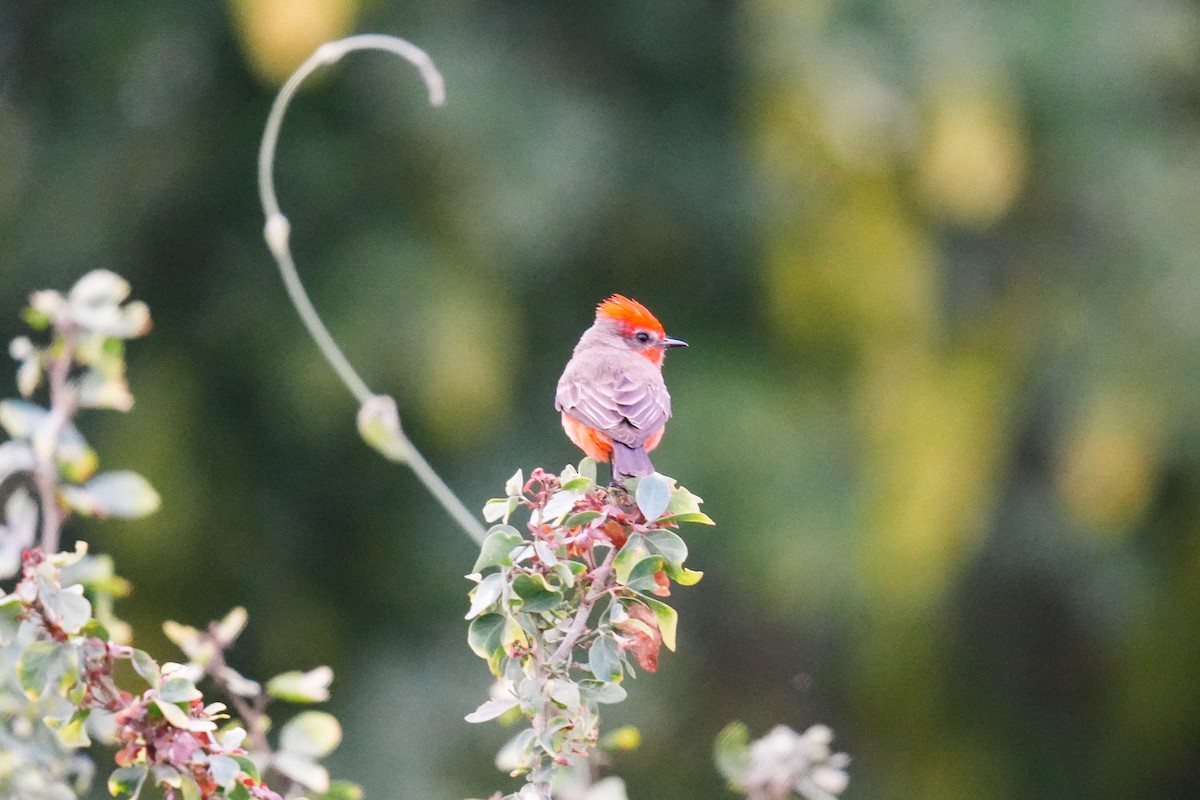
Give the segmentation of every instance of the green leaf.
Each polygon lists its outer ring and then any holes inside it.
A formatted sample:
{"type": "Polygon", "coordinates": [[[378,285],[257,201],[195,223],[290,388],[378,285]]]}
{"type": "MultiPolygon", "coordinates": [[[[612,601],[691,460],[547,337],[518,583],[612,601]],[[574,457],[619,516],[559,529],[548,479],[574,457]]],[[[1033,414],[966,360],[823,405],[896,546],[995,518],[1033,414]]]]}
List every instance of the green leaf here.
{"type": "Polygon", "coordinates": [[[658,530],[646,534],[645,539],[651,551],[662,555],[667,562],[673,564],[682,564],[686,559],[689,552],[683,539],[673,532],[664,530],[658,530]]]}
{"type": "Polygon", "coordinates": [[[662,556],[648,556],[637,563],[630,572],[625,585],[632,590],[640,592],[651,591],[657,588],[656,574],[663,569],[665,563],[662,556]]]}
{"type": "Polygon", "coordinates": [[[511,552],[524,541],[520,533],[513,527],[506,525],[496,525],[491,529],[481,545],[480,552],[472,571],[476,573],[493,566],[510,566],[512,562],[510,556],[511,552]]]}
{"type": "Polygon", "coordinates": [[[575,582],[576,572],[573,566],[577,564],[585,571],[587,567],[579,562],[571,560],[564,560],[558,562],[555,566],[553,572],[558,582],[564,589],[568,589],[573,586],[575,582]]]}
{"type": "Polygon", "coordinates": [[[364,796],[364,792],[361,786],[348,781],[331,781],[328,790],[322,794],[317,795],[311,800],[363,800],[364,796]]]}
{"type": "Polygon", "coordinates": [[[554,549],[547,543],[540,539],[536,539],[533,544],[534,551],[538,559],[545,568],[552,569],[559,563],[559,559],[554,549]]]}
{"type": "Polygon", "coordinates": [[[88,369],[77,381],[76,392],[78,405],[82,408],[100,408],[125,412],[131,410],[135,400],[129,389],[127,381],[123,375],[106,375],[99,369],[88,369]]]}
{"type": "Polygon", "coordinates": [[[202,698],[202,694],[189,679],[181,676],[174,676],[162,683],[158,693],[159,699],[168,704],[185,703],[202,698]]]}
{"type": "Polygon", "coordinates": [[[77,483],[88,479],[94,472],[98,465],[98,457],[75,426],[69,422],[59,431],[54,453],[59,471],[67,480],[77,483]]]}
{"type": "Polygon", "coordinates": [[[134,797],[139,793],[148,775],[148,769],[142,765],[135,767],[121,767],[112,772],[107,781],[107,787],[111,796],[116,797],[123,795],[134,797]]]}
{"type": "Polygon", "coordinates": [[[642,476],[637,486],[635,498],[638,507],[647,521],[657,520],[667,508],[670,500],[670,486],[665,479],[656,474],[642,476]]]}
{"type": "Polygon", "coordinates": [[[570,711],[578,707],[581,702],[581,698],[579,686],[571,680],[563,678],[554,680],[552,684],[550,698],[570,711]]]}
{"type": "Polygon", "coordinates": [[[669,563],[664,567],[669,577],[681,586],[689,586],[694,585],[700,581],[704,574],[702,571],[696,571],[673,564],[669,563]]]}
{"type": "Polygon", "coordinates": [[[593,459],[589,457],[585,457],[578,465],[578,472],[580,476],[585,477],[593,484],[597,482],[597,477],[598,471],[597,466],[597,462],[593,459]]]}
{"type": "Polygon", "coordinates": [[[329,778],[327,770],[306,757],[296,755],[285,749],[276,753],[272,759],[272,768],[304,787],[318,793],[323,793],[329,789],[329,778]]]}
{"type": "Polygon", "coordinates": [[[749,743],[750,739],[749,731],[744,723],[736,721],[726,726],[717,736],[714,745],[714,760],[719,773],[735,787],[740,785],[750,765],[749,743]]]}
{"type": "Polygon", "coordinates": [[[214,637],[225,647],[230,646],[244,630],[248,620],[248,613],[244,607],[238,606],[231,609],[217,624],[213,633],[214,637]]]}
{"type": "Polygon", "coordinates": [[[684,522],[703,524],[712,526],[716,524],[709,516],[702,512],[690,512],[674,515],[663,516],[657,520],[657,524],[677,523],[684,522]]]}
{"type": "Polygon", "coordinates": [[[505,696],[487,700],[474,711],[464,717],[465,721],[472,723],[479,723],[498,718],[506,712],[518,705],[518,699],[514,696],[505,696]]]}
{"type": "Polygon", "coordinates": [[[515,646],[519,646],[526,649],[530,645],[528,634],[514,617],[506,617],[502,635],[502,639],[501,646],[502,652],[507,652],[515,646]]]}
{"type": "Polygon", "coordinates": [[[217,754],[209,758],[209,767],[213,780],[223,789],[228,790],[241,772],[241,767],[237,760],[229,756],[217,754]]]}
{"type": "Polygon", "coordinates": [[[44,589],[40,592],[42,602],[51,615],[57,618],[59,624],[67,634],[77,634],[91,617],[92,608],[90,603],[83,595],[83,587],[78,584],[64,588],[54,587],[48,591],[44,589]]]}
{"type": "Polygon", "coordinates": [[[505,492],[508,497],[520,497],[524,484],[523,471],[519,469],[506,481],[505,488],[505,492]]]}
{"type": "Polygon", "coordinates": [[[259,780],[259,776],[258,767],[252,759],[244,755],[233,755],[231,756],[239,765],[241,771],[253,779],[259,780]]]}
{"type": "Polygon", "coordinates": [[[711,525],[715,524],[708,516],[698,509],[702,499],[682,487],[676,487],[671,493],[671,497],[664,516],[658,520],[658,524],[685,522],[691,522],[711,525]]]}
{"type": "Polygon", "coordinates": [[[615,639],[610,636],[602,636],[594,641],[589,649],[588,668],[598,681],[611,682],[619,681],[622,676],[622,669],[619,648],[615,639]]]}
{"type": "Polygon", "coordinates": [[[537,613],[554,610],[563,600],[562,593],[551,588],[547,583],[545,577],[539,574],[517,576],[513,582],[513,590],[522,599],[521,610],[530,613],[537,613]]]}
{"type": "Polygon", "coordinates": [[[547,700],[546,683],[542,677],[527,677],[518,682],[517,689],[518,702],[522,713],[528,716],[536,715],[545,705],[547,700]]]}
{"type": "Polygon", "coordinates": [[[31,700],[37,700],[49,682],[51,670],[57,662],[59,646],[52,642],[44,641],[35,641],[25,648],[18,660],[16,665],[18,680],[27,697],[31,700]]]}
{"type": "MultiPolygon", "coordinates": [[[[19,472],[32,473],[37,468],[34,453],[27,443],[19,441],[10,440],[0,443],[0,481],[5,481],[12,475],[19,472]]],[[[5,521],[10,528],[14,527],[14,521],[11,514],[6,511],[5,521]]],[[[26,491],[14,492],[13,497],[19,494],[27,497],[31,497],[26,491]]],[[[36,520],[36,504],[33,513],[36,520]]],[[[11,499],[6,506],[11,506],[11,499]]],[[[28,511],[23,515],[28,518],[28,511]]]]}
{"type": "Polygon", "coordinates": [[[91,741],[87,734],[85,724],[90,712],[88,709],[79,709],[67,720],[50,717],[43,718],[43,722],[54,731],[63,747],[69,749],[76,749],[91,746],[91,741]]]}
{"type": "Polygon", "coordinates": [[[36,404],[22,400],[7,399],[0,402],[0,424],[13,440],[30,440],[33,436],[34,432],[49,413],[46,409],[36,404]]]}
{"type": "Polygon", "coordinates": [[[577,490],[561,489],[552,496],[541,511],[540,518],[542,522],[556,524],[571,511],[574,505],[583,497],[583,493],[577,490]]]}
{"type": "Polygon", "coordinates": [[[627,697],[627,692],[622,686],[616,683],[585,679],[579,683],[582,694],[586,702],[598,704],[613,704],[621,702],[627,697]]]}
{"type": "Polygon", "coordinates": [[[105,626],[94,618],[89,618],[80,630],[80,633],[85,636],[97,638],[106,641],[112,641],[113,637],[105,626]]]}
{"type": "Polygon", "coordinates": [[[502,521],[506,524],[509,517],[516,507],[518,503],[517,498],[505,497],[507,498],[494,498],[487,501],[482,510],[483,518],[489,523],[494,523],[502,521]]]}
{"type": "Polygon", "coordinates": [[[663,644],[671,651],[675,651],[678,615],[674,609],[661,601],[642,596],[641,601],[648,605],[655,614],[663,644]]]}
{"type": "Polygon", "coordinates": [[[614,559],[613,566],[616,579],[619,584],[625,585],[634,566],[643,559],[650,555],[649,549],[645,542],[644,537],[640,534],[631,534],[628,540],[614,559]]]}
{"type": "Polygon", "coordinates": [[[489,613],[480,616],[471,621],[468,631],[468,643],[472,650],[480,657],[486,659],[490,657],[495,651],[503,646],[503,635],[506,619],[502,614],[489,613]]]}
{"type": "Polygon", "coordinates": [[[172,726],[186,731],[190,728],[192,721],[186,712],[174,703],[168,702],[157,698],[154,702],[155,707],[160,711],[166,721],[172,726]]]}
{"type": "Polygon", "coordinates": [[[11,595],[0,599],[0,648],[9,646],[15,638],[18,632],[20,625],[19,617],[24,613],[24,606],[17,597],[11,595]]]}
{"type": "Polygon", "coordinates": [[[601,512],[590,510],[586,510],[573,514],[567,517],[562,524],[564,528],[573,528],[585,525],[590,522],[602,516],[601,512]]]}
{"type": "Polygon", "coordinates": [[[482,580],[471,592],[471,605],[465,618],[472,619],[492,606],[502,595],[505,583],[503,573],[493,573],[482,580]]]}
{"type": "Polygon", "coordinates": [[[330,695],[329,688],[333,678],[333,670],[327,666],[320,666],[308,671],[289,671],[276,676],[267,681],[266,690],[271,696],[293,703],[311,703],[328,701],[330,695]]]}
{"type": "Polygon", "coordinates": [[[292,754],[313,759],[324,757],[338,746],[342,737],[342,729],[336,718],[327,712],[319,711],[306,711],[299,714],[284,725],[280,733],[280,748],[292,754]]]}
{"type": "Polygon", "coordinates": [[[161,498],[145,478],[133,471],[122,470],[102,473],[81,486],[64,486],[61,490],[62,497],[72,509],[86,516],[104,518],[112,516],[134,519],[146,516],[157,510],[161,504],[161,498]]]}
{"type": "Polygon", "coordinates": [[[107,269],[94,269],[79,278],[68,293],[68,301],[73,306],[90,307],[117,306],[129,296],[131,287],[124,278],[107,269]]]}

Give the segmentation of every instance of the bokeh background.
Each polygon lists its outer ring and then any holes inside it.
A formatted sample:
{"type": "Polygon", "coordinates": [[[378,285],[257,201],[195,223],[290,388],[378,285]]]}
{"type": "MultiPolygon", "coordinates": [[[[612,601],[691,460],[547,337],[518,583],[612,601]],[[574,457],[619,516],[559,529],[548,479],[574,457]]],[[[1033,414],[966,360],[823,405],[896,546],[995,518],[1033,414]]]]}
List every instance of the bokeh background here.
{"type": "Polygon", "coordinates": [[[278,0],[34,3],[0,1],[0,334],[14,336],[25,296],[103,266],[127,276],[155,314],[155,333],[129,349],[136,410],[83,419],[106,465],[142,470],[165,497],[154,519],[77,526],[137,587],[119,609],[160,659],[174,653],[157,628],[163,617],[198,624],[244,603],[252,622],[232,661],[253,676],[330,663],[346,741],[331,762],[336,776],[362,781],[371,798],[462,798],[513,785],[490,764],[507,731],[461,722],[487,691],[487,669],[465,646],[465,591],[474,548],[404,469],[383,461],[356,438],[353,404],[303,333],[261,240],[253,161],[275,87],[320,40],[358,31],[401,33],[428,50],[448,79],[448,106],[430,110],[413,70],[387,55],[353,55],[304,90],[286,120],[276,173],[302,273],[334,333],[374,390],[396,394],[409,433],[471,507],[480,507],[515,469],[577,460],[552,411],[553,385],[595,303],[615,290],[644,300],[690,348],[667,359],[676,414],[655,465],[702,496],[719,527],[686,531],[702,584],[677,591],[681,644],[612,717],[642,727],[646,743],[617,762],[633,798],[730,798],[708,758],[715,732],[737,718],[759,735],[775,724],[829,723],[854,759],[848,799],[1196,798],[1200,787],[1200,7],[1190,0],[841,0],[635,3],[278,0]]]}

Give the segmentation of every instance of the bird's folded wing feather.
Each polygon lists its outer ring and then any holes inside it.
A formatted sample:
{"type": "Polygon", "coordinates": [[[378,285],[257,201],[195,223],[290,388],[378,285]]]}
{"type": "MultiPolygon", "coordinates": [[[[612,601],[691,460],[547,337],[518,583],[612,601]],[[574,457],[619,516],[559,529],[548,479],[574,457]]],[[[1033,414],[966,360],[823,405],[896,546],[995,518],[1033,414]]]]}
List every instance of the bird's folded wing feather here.
{"type": "Polygon", "coordinates": [[[670,397],[664,385],[634,379],[627,375],[610,375],[594,381],[582,382],[567,380],[560,382],[556,396],[556,408],[588,426],[604,432],[617,441],[633,447],[640,446],[652,435],[664,426],[670,415],[670,397]]]}

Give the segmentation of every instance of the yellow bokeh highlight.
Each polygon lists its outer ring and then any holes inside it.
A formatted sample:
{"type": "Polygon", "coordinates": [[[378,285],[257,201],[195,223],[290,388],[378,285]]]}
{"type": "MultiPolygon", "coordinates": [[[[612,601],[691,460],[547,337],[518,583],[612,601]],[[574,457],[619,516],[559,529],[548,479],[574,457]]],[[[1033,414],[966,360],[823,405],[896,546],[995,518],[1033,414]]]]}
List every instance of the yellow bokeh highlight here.
{"type": "Polygon", "coordinates": [[[1004,372],[991,356],[968,351],[937,357],[924,348],[896,348],[883,343],[866,359],[860,374],[857,394],[859,418],[865,434],[863,468],[869,503],[866,520],[868,532],[860,558],[865,590],[893,612],[921,612],[941,599],[963,564],[967,563],[981,542],[995,490],[997,473],[1009,432],[1004,372]]]}
{"type": "Polygon", "coordinates": [[[1141,520],[1149,505],[1157,478],[1157,465],[1161,459],[1159,452],[1162,433],[1154,404],[1129,391],[1109,391],[1099,392],[1088,404],[1067,436],[1059,454],[1056,476],[1056,489],[1063,506],[1075,520],[1093,531],[1114,533],[1124,533],[1141,520]]]}
{"type": "Polygon", "coordinates": [[[941,215],[962,224],[982,227],[996,222],[1011,208],[1025,181],[1027,170],[1024,133],[1016,107],[1004,93],[972,86],[933,87],[928,94],[929,111],[924,136],[924,145],[917,159],[918,180],[923,200],[941,215]]]}
{"type": "Polygon", "coordinates": [[[481,437],[496,427],[506,416],[511,405],[514,370],[512,343],[515,337],[515,323],[506,305],[498,301],[496,293],[477,284],[453,281],[440,288],[428,301],[429,307],[420,312],[424,323],[421,359],[421,391],[419,398],[422,414],[444,445],[465,451],[477,446],[481,437]]]}
{"type": "Polygon", "coordinates": [[[250,67],[261,78],[270,83],[281,84],[321,43],[346,36],[352,31],[361,8],[361,0],[230,0],[230,7],[238,33],[250,67]]]}
{"type": "Polygon", "coordinates": [[[893,189],[882,179],[864,179],[845,186],[843,195],[815,218],[802,225],[782,225],[768,243],[767,302],[777,331],[798,345],[831,338],[831,334],[849,344],[860,345],[882,335],[886,339],[925,337],[932,319],[935,285],[931,254],[923,232],[910,220],[893,189]]]}

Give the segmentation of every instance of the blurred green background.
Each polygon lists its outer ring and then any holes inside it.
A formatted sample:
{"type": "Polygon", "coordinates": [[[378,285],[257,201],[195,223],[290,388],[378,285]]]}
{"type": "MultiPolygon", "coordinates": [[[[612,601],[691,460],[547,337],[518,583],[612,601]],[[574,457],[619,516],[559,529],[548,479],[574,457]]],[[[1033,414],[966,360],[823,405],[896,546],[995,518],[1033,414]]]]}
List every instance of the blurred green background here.
{"type": "Polygon", "coordinates": [[[486,693],[487,669],[465,646],[465,591],[474,548],[403,469],[383,461],[356,438],[353,404],[303,333],[261,240],[254,165],[261,128],[277,84],[320,40],[366,30],[401,34],[428,50],[448,79],[448,106],[430,110],[413,70],[387,55],[353,55],[304,90],[286,120],[276,173],[300,268],[330,327],[374,390],[396,394],[410,435],[474,509],[516,469],[577,461],[551,406],[556,378],[598,300],[617,291],[642,299],[690,349],[667,359],[676,415],[654,463],[704,498],[719,527],[686,531],[702,584],[676,591],[681,645],[611,718],[643,727],[645,746],[616,763],[634,798],[729,798],[708,759],[714,734],[737,717],[759,735],[775,724],[829,723],[854,759],[847,799],[1196,798],[1200,789],[1200,7],[1193,0],[812,0],[808,2],[384,2],[283,0],[38,3],[0,1],[0,334],[10,339],[29,290],[66,287],[94,266],[123,273],[156,315],[154,335],[129,348],[135,411],[84,418],[105,466],[142,470],[164,494],[164,509],[150,521],[77,526],[137,587],[120,609],[155,656],[174,655],[157,628],[163,617],[198,624],[245,603],[252,622],[231,660],[256,677],[329,662],[346,741],[333,760],[334,775],[363,782],[371,798],[460,798],[514,785],[490,765],[508,731],[461,721],[486,693]]]}

